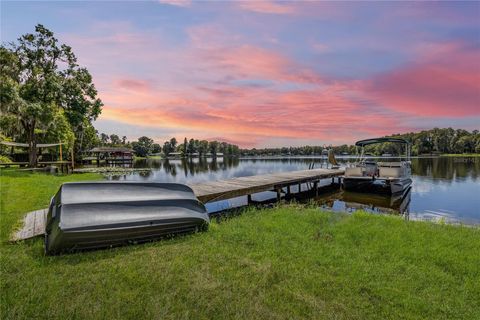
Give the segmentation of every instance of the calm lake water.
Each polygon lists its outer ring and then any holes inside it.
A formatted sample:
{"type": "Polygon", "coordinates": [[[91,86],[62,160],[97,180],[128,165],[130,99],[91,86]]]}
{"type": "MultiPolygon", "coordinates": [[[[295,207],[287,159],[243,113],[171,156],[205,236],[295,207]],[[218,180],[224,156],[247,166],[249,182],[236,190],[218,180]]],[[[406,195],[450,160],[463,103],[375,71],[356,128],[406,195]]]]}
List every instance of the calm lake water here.
{"type": "MultiPolygon", "coordinates": [[[[337,211],[345,211],[350,212],[360,209],[376,213],[401,214],[410,219],[437,220],[443,220],[454,223],[459,222],[467,224],[480,224],[480,158],[465,157],[461,158],[439,157],[441,158],[412,158],[412,166],[413,184],[411,190],[402,195],[393,197],[359,193],[346,192],[336,188],[324,188],[320,196],[313,199],[321,208],[337,211]]],[[[112,177],[115,180],[128,180],[191,183],[278,172],[307,169],[314,163],[315,168],[326,167],[325,159],[315,158],[263,159],[247,159],[229,158],[213,160],[199,158],[188,160],[164,160],[152,159],[137,161],[134,167],[150,167],[152,171],[112,177]]],[[[245,196],[234,199],[207,204],[208,212],[214,212],[248,204],[245,196]]],[[[275,192],[265,192],[253,195],[253,201],[269,201],[275,199],[275,192]]],[[[298,197],[298,201],[312,201],[310,193],[305,193],[298,197]]],[[[354,159],[339,159],[340,164],[345,165],[354,159]]],[[[324,185],[330,184],[331,180],[324,180],[324,185]]],[[[301,189],[306,190],[306,185],[301,189]]]]}

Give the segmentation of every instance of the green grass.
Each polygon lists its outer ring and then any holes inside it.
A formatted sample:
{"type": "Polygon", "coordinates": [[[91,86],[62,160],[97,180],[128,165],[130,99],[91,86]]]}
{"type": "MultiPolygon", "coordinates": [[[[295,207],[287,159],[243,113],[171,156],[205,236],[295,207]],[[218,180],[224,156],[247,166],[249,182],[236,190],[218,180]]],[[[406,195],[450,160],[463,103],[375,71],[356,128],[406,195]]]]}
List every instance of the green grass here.
{"type": "Polygon", "coordinates": [[[156,156],[145,156],[147,157],[134,156],[134,160],[152,159],[164,159],[164,157],[159,155],[154,155],[156,156]]]}
{"type": "Polygon", "coordinates": [[[465,153],[461,154],[441,154],[441,156],[446,157],[480,157],[480,153],[465,153]]]}
{"type": "Polygon", "coordinates": [[[79,175],[56,177],[39,174],[23,174],[5,171],[1,180],[1,211],[2,233],[1,256],[1,319],[10,319],[284,319],[480,319],[480,230],[475,228],[406,221],[396,217],[359,213],[352,215],[321,212],[317,209],[288,205],[262,210],[249,209],[241,215],[219,223],[213,223],[207,232],[146,244],[51,257],[44,256],[42,239],[36,239],[17,244],[6,244],[6,239],[25,212],[46,206],[51,196],[62,182],[77,179],[96,179],[95,175],[79,175]]]}

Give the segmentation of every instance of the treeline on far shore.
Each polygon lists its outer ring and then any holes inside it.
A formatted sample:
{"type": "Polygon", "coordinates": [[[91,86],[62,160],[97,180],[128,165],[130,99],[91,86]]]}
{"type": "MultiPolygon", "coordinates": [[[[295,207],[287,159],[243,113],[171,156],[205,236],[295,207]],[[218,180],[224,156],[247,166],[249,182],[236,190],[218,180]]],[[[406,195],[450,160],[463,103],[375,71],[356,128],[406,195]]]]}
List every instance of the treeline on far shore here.
{"type": "MultiPolygon", "coordinates": [[[[402,134],[394,134],[387,137],[402,138],[410,142],[412,147],[411,154],[415,156],[419,155],[446,154],[480,153],[480,134],[478,130],[469,131],[461,129],[443,128],[434,128],[434,129],[402,134]]],[[[290,155],[294,156],[301,155],[321,155],[328,148],[332,148],[337,155],[355,155],[357,152],[357,146],[344,144],[339,146],[311,146],[291,147],[254,149],[241,149],[240,153],[245,156],[267,156],[290,155]]],[[[388,143],[382,143],[365,147],[365,152],[375,155],[393,154],[391,155],[402,154],[405,152],[400,144],[388,143]]]]}
{"type": "MultiPolygon", "coordinates": [[[[102,132],[94,140],[94,146],[123,146],[133,149],[136,156],[143,157],[154,155],[171,156],[171,155],[182,156],[197,155],[195,156],[218,155],[216,154],[239,156],[287,156],[320,155],[331,147],[337,155],[354,155],[358,152],[356,145],[325,146],[309,146],[253,149],[241,149],[236,145],[224,142],[193,139],[184,138],[184,142],[179,144],[174,137],[166,141],[162,145],[154,142],[151,138],[144,136],[135,141],[129,142],[125,136],[121,138],[117,134],[108,135],[102,132]]],[[[461,129],[443,128],[444,129],[434,128],[434,129],[402,134],[394,134],[386,137],[403,138],[411,143],[411,154],[415,156],[420,155],[449,154],[480,153],[480,134],[478,130],[469,131],[461,129]]],[[[392,154],[390,155],[404,154],[405,150],[401,144],[389,143],[381,143],[365,147],[365,152],[376,155],[392,154]]]]}
{"type": "Polygon", "coordinates": [[[95,142],[96,146],[122,147],[131,148],[137,157],[145,157],[153,155],[160,155],[168,157],[172,155],[181,156],[190,156],[195,155],[200,157],[209,155],[214,156],[222,154],[223,155],[238,155],[240,150],[238,146],[227,142],[200,140],[191,138],[187,139],[185,136],[183,143],[179,144],[176,138],[174,137],[164,142],[163,145],[156,143],[149,137],[143,136],[132,142],[128,141],[126,135],[121,138],[117,134],[108,135],[104,133],[101,133],[95,142]]]}

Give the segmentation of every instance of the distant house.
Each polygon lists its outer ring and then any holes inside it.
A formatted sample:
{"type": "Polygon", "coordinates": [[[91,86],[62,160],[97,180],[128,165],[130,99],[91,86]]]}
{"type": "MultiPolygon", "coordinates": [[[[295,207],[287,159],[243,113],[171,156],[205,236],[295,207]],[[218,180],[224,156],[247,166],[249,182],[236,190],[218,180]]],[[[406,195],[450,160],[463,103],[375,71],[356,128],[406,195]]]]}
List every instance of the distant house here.
{"type": "Polygon", "coordinates": [[[89,153],[94,155],[97,160],[97,165],[99,165],[101,160],[105,160],[106,165],[122,165],[126,164],[131,165],[133,162],[133,156],[134,154],[132,149],[124,147],[96,147],[88,151],[89,153]]]}
{"type": "Polygon", "coordinates": [[[169,153],[167,158],[172,159],[178,159],[182,158],[183,154],[180,152],[173,152],[169,153]]]}

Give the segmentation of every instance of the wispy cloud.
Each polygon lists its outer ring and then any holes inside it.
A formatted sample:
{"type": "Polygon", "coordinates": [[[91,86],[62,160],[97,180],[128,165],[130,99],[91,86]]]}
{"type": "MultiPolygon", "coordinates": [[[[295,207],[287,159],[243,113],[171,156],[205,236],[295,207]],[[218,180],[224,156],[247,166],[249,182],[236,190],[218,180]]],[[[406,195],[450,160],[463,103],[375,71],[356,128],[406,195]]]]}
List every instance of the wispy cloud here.
{"type": "Polygon", "coordinates": [[[287,2],[283,2],[268,0],[248,0],[244,1],[238,1],[238,7],[244,10],[250,11],[258,13],[271,14],[281,14],[279,15],[287,14],[291,14],[296,12],[296,10],[292,3],[287,2]]]}
{"type": "Polygon", "coordinates": [[[183,7],[187,7],[191,6],[192,2],[191,0],[158,0],[159,3],[169,5],[183,7]]]}

